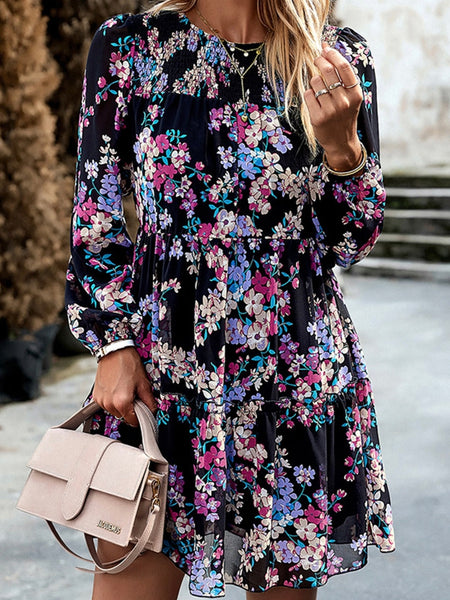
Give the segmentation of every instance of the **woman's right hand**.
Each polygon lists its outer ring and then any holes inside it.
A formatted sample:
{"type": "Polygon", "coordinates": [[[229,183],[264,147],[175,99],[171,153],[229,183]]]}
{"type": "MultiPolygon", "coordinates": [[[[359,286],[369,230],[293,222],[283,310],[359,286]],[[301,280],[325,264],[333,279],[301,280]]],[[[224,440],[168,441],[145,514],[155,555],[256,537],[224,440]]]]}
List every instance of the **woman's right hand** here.
{"type": "Polygon", "coordinates": [[[157,403],[152,393],[151,385],[139,355],[134,347],[128,347],[115,351],[101,358],[98,364],[97,373],[92,396],[94,401],[109,413],[118,418],[123,418],[126,423],[135,427],[139,425],[133,406],[134,401],[137,397],[146,404],[153,413],[157,410],[157,403]]]}

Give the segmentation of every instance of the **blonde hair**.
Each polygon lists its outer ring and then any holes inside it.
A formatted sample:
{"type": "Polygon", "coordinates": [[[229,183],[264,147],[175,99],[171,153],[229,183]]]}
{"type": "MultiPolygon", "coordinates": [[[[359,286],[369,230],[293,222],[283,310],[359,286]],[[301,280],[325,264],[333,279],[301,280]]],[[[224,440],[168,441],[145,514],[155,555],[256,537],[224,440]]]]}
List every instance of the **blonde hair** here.
{"type": "MultiPolygon", "coordinates": [[[[278,77],[284,82],[284,114],[292,125],[291,115],[300,119],[304,129],[307,142],[311,150],[315,153],[317,145],[307,108],[303,100],[305,90],[309,88],[309,82],[312,76],[318,73],[313,61],[320,54],[323,30],[327,21],[330,9],[330,0],[257,0],[258,17],[268,32],[266,43],[266,58],[269,77],[277,99],[280,101],[276,82],[278,77]]],[[[196,5],[197,0],[162,0],[154,4],[150,11],[154,14],[167,10],[186,13],[196,5]]]]}

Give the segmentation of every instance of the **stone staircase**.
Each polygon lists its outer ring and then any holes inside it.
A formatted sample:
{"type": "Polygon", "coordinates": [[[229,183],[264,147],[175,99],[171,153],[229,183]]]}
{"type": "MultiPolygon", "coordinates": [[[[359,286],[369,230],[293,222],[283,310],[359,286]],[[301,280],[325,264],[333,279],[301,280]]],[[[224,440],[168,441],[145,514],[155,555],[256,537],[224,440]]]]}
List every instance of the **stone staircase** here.
{"type": "Polygon", "coordinates": [[[450,177],[386,177],[387,203],[385,214],[384,230],[369,257],[351,268],[350,272],[360,275],[371,275],[414,278],[450,282],[450,177]]]}

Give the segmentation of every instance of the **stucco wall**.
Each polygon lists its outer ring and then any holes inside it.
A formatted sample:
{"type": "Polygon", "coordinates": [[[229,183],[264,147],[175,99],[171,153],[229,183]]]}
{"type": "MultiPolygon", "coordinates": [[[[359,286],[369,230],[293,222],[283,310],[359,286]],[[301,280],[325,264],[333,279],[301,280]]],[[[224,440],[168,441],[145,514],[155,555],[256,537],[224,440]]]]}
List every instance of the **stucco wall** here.
{"type": "Polygon", "coordinates": [[[375,56],[379,96],[380,126],[382,145],[382,158],[385,171],[392,172],[399,171],[450,172],[450,0],[337,0],[336,12],[341,24],[351,26],[366,37],[375,56]]]}

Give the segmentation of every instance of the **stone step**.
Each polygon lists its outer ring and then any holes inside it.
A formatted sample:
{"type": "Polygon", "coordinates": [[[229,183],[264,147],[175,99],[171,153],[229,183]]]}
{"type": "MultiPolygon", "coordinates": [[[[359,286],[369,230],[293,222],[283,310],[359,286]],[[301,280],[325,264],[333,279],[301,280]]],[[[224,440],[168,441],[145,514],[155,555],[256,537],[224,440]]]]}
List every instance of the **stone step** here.
{"type": "Polygon", "coordinates": [[[385,176],[387,199],[383,232],[369,257],[350,269],[358,274],[429,279],[450,282],[450,176],[415,175],[385,176]]]}
{"type": "Polygon", "coordinates": [[[421,189],[407,188],[396,188],[390,187],[386,189],[387,197],[386,206],[390,209],[419,209],[450,210],[450,188],[425,188],[421,189]]]}
{"type": "Polygon", "coordinates": [[[385,174],[384,179],[384,183],[386,187],[404,188],[408,189],[415,188],[446,188],[450,189],[450,176],[446,175],[442,176],[438,175],[414,175],[410,174],[402,175],[389,175],[385,174]]]}
{"type": "Polygon", "coordinates": [[[442,236],[450,235],[450,210],[426,209],[385,209],[384,230],[387,233],[421,234],[442,236]]]}
{"type": "Polygon", "coordinates": [[[446,283],[450,283],[450,264],[446,263],[430,263],[422,261],[401,260],[390,258],[379,258],[371,255],[347,270],[351,274],[373,276],[396,277],[437,281],[446,283]]]}
{"type": "Polygon", "coordinates": [[[399,233],[391,233],[384,231],[379,238],[371,254],[375,257],[428,261],[433,262],[450,262],[450,236],[440,235],[407,234],[399,233]]]}

